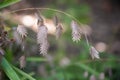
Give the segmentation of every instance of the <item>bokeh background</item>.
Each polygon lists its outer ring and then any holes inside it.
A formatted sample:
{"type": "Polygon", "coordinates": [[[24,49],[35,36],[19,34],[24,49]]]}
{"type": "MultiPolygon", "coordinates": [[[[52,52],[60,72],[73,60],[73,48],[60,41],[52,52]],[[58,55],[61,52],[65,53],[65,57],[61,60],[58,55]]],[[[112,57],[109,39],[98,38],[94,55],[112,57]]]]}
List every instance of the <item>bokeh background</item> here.
{"type": "MultiPolygon", "coordinates": [[[[16,40],[12,43],[4,47],[3,48],[5,52],[4,56],[10,64],[14,67],[20,68],[19,67],[19,58],[23,55],[27,56],[26,57],[26,64],[25,68],[16,71],[18,76],[20,76],[20,80],[74,80],[120,80],[120,64],[119,62],[120,50],[120,2],[119,0],[22,0],[16,3],[0,9],[0,19],[1,21],[0,26],[4,25],[5,29],[8,33],[7,37],[12,38],[16,40]],[[80,21],[80,23],[88,25],[89,26],[84,26],[84,30],[87,32],[89,42],[99,51],[100,56],[101,60],[92,60],[90,55],[89,52],[85,38],[82,36],[81,40],[77,43],[73,42],[72,40],[71,31],[71,27],[70,27],[72,19],[69,17],[61,13],[49,10],[40,10],[41,14],[45,19],[46,23],[47,26],[48,24],[48,29],[49,33],[48,37],[50,45],[48,52],[49,53],[45,56],[39,54],[39,49],[36,40],[36,27],[34,24],[35,18],[34,14],[36,11],[35,9],[33,10],[25,10],[15,11],[21,9],[26,9],[24,8],[50,8],[59,10],[68,13],[76,18],[80,21]],[[19,42],[19,38],[15,31],[16,28],[18,23],[20,24],[24,24],[26,27],[28,31],[28,36],[24,44],[25,44],[25,49],[26,50],[22,51],[21,46],[19,42]],[[55,33],[55,27],[52,20],[55,15],[57,15],[60,21],[63,25],[63,33],[59,40],[56,40],[54,33],[55,33]],[[21,76],[20,70],[21,71],[26,73],[26,75],[22,74],[21,76]],[[35,79],[28,79],[28,75],[34,78],[35,79]],[[9,13],[12,12],[13,10],[13,13],[9,13]]],[[[2,66],[0,69],[0,80],[9,80],[8,76],[2,66]]],[[[2,0],[1,2],[0,4],[2,4],[2,0]]]]}

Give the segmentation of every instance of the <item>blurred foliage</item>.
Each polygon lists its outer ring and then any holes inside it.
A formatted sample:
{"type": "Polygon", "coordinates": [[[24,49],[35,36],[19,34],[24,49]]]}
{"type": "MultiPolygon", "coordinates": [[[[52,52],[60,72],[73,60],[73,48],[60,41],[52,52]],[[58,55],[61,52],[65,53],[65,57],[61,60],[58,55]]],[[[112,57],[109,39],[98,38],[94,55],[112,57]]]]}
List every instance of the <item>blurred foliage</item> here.
{"type": "Polygon", "coordinates": [[[3,8],[16,3],[20,1],[21,0],[2,0],[0,3],[0,8],[3,8]]]}
{"type": "MultiPolygon", "coordinates": [[[[64,22],[64,27],[66,30],[60,39],[61,40],[56,41],[50,34],[49,39],[50,45],[50,50],[48,51],[48,55],[53,58],[52,59],[51,61],[45,57],[40,55],[39,56],[37,51],[35,51],[36,53],[31,52],[31,49],[29,49],[31,46],[36,47],[35,45],[36,45],[34,38],[31,37],[27,39],[28,48],[23,52],[21,50],[19,45],[14,44],[11,46],[7,46],[7,48],[5,50],[5,55],[2,59],[1,65],[2,67],[2,69],[10,80],[89,80],[89,79],[91,75],[95,75],[97,79],[95,80],[99,80],[99,74],[103,72],[105,75],[105,79],[103,80],[119,80],[120,71],[119,66],[120,68],[119,59],[116,55],[114,55],[106,52],[100,53],[101,60],[93,60],[91,59],[89,54],[89,50],[87,46],[86,41],[83,39],[81,39],[81,41],[77,43],[73,43],[72,39],[71,38],[71,34],[70,25],[71,19],[66,16],[63,14],[45,10],[46,11],[42,11],[42,13],[45,17],[50,18],[52,18],[52,16],[57,14],[58,16],[61,20],[61,22],[64,22]],[[25,54],[24,53],[28,55],[26,60],[27,62],[27,64],[25,68],[23,69],[16,68],[19,66],[19,62],[18,59],[21,55],[25,54]],[[88,72],[88,76],[86,78],[84,72],[88,72]],[[39,68],[42,69],[41,73],[39,73],[39,68]],[[109,71],[113,71],[113,74],[110,74],[109,71]],[[69,61],[65,64],[64,65],[64,61],[68,61],[67,60],[69,61]]],[[[46,6],[54,8],[61,6],[65,7],[66,8],[62,10],[64,11],[68,13],[69,13],[75,17],[82,23],[86,24],[90,23],[90,19],[89,15],[90,11],[89,7],[87,4],[83,4],[79,5],[78,0],[57,0],[56,3],[56,5],[50,4],[46,6]]],[[[0,3],[0,8],[10,5],[20,0],[15,0],[9,1],[11,0],[5,0],[4,2],[0,3]]],[[[8,32],[11,33],[7,36],[9,36],[13,33],[12,32],[8,32]]],[[[13,26],[15,25],[11,25],[9,26],[13,26]]],[[[5,79],[3,80],[7,80],[9,79],[5,79]]],[[[32,34],[33,33],[29,34],[32,35],[32,34]]]]}

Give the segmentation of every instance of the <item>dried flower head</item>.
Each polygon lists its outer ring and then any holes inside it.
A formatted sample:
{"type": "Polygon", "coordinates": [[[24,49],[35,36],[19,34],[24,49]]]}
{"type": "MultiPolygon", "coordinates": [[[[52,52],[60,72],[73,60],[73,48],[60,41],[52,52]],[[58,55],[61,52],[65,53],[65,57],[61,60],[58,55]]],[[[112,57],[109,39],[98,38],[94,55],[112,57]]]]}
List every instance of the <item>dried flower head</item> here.
{"type": "Polygon", "coordinates": [[[61,35],[63,30],[63,25],[59,23],[56,27],[56,39],[60,38],[61,35]]]}
{"type": "Polygon", "coordinates": [[[27,31],[26,28],[22,25],[18,25],[17,30],[18,34],[19,33],[23,40],[27,35],[27,31]]]}
{"type": "Polygon", "coordinates": [[[78,42],[81,38],[81,33],[82,33],[80,28],[78,24],[76,23],[78,22],[72,21],[71,23],[72,33],[72,37],[73,41],[74,41],[78,42]]]}
{"type": "Polygon", "coordinates": [[[99,53],[92,45],[90,48],[90,54],[92,58],[93,59],[98,58],[96,59],[100,59],[99,54],[99,53]]]}
{"type": "Polygon", "coordinates": [[[19,58],[20,68],[24,68],[26,65],[26,59],[25,55],[23,55],[19,58]]]}

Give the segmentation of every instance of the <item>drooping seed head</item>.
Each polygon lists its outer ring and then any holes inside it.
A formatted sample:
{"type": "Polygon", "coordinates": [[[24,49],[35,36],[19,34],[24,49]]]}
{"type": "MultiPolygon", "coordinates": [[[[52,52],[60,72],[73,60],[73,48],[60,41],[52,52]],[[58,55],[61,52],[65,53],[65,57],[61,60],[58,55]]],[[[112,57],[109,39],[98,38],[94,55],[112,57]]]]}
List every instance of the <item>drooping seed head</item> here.
{"type": "Polygon", "coordinates": [[[92,45],[90,48],[90,54],[93,60],[94,59],[97,58],[95,59],[100,59],[99,54],[99,53],[92,45]]]}
{"type": "Polygon", "coordinates": [[[48,30],[46,26],[44,25],[38,27],[37,38],[37,43],[40,44],[45,43],[43,42],[47,40],[47,36],[48,30]]]}
{"type": "Polygon", "coordinates": [[[73,41],[74,41],[78,42],[81,38],[81,33],[82,33],[80,28],[78,24],[76,23],[78,22],[72,21],[71,24],[72,33],[72,37],[73,41]]]}

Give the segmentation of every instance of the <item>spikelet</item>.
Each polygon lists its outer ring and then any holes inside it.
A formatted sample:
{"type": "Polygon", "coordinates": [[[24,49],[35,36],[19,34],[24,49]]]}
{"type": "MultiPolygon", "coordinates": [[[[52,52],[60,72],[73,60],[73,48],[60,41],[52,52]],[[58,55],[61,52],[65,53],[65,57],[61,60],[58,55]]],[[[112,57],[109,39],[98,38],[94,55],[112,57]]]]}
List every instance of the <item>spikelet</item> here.
{"type": "Polygon", "coordinates": [[[37,38],[37,43],[39,44],[43,44],[47,39],[47,34],[48,30],[46,26],[44,25],[42,25],[38,27],[37,38]]]}
{"type": "Polygon", "coordinates": [[[100,59],[99,54],[99,53],[92,45],[90,48],[90,54],[93,60],[94,59],[97,58],[95,59],[100,59]]]}
{"type": "Polygon", "coordinates": [[[17,31],[22,38],[23,39],[27,36],[27,32],[26,28],[22,25],[18,25],[17,30],[17,31]]]}
{"type": "Polygon", "coordinates": [[[23,55],[19,58],[20,68],[24,68],[26,65],[26,59],[25,55],[23,55]]]}
{"type": "Polygon", "coordinates": [[[43,55],[47,54],[48,49],[49,45],[48,41],[47,40],[47,34],[48,30],[46,26],[44,25],[42,25],[38,27],[37,40],[37,42],[40,46],[40,54],[44,54],[43,55]]]}
{"type": "Polygon", "coordinates": [[[40,44],[40,54],[43,54],[43,56],[46,55],[49,47],[49,44],[47,40],[45,41],[43,42],[45,43],[40,44]]]}
{"type": "Polygon", "coordinates": [[[62,33],[63,29],[63,25],[59,23],[56,27],[56,39],[59,39],[62,33]]]}
{"type": "Polygon", "coordinates": [[[81,38],[81,30],[78,24],[76,23],[78,22],[72,21],[71,23],[72,35],[72,40],[78,42],[81,38]]]}

